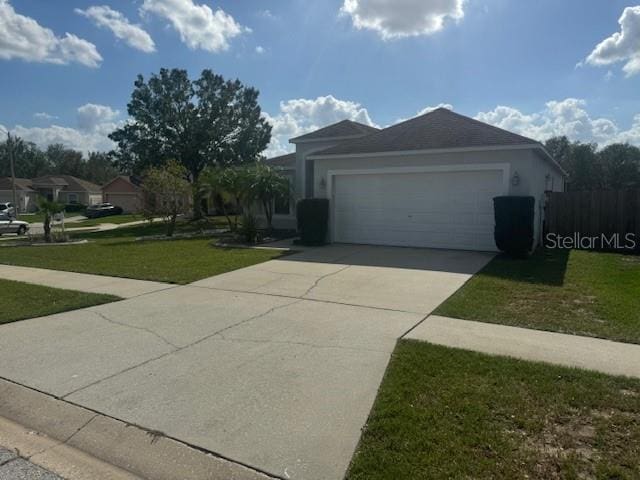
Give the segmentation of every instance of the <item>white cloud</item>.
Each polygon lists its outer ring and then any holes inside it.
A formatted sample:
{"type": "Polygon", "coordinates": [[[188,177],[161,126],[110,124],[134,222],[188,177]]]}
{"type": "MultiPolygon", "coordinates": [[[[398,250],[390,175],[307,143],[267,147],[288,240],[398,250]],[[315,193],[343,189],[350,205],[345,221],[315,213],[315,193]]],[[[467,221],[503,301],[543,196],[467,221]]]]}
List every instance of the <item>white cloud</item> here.
{"type": "Polygon", "coordinates": [[[587,142],[596,142],[602,146],[617,142],[627,142],[640,145],[640,115],[636,115],[633,124],[630,129],[624,130],[613,120],[606,118],[594,118],[588,113],[586,101],[581,99],[569,98],[560,101],[551,101],[546,103],[545,107],[542,111],[526,114],[515,108],[507,106],[497,106],[494,110],[478,113],[475,118],[481,121],[492,124],[498,127],[518,133],[537,140],[542,141],[554,136],[566,135],[569,139],[587,142]]]}
{"type": "Polygon", "coordinates": [[[51,120],[59,118],[57,117],[49,114],[45,112],[38,112],[34,114],[34,118],[35,118],[39,120],[51,120]]]}
{"type": "Polygon", "coordinates": [[[601,66],[608,65],[620,62],[626,62],[623,67],[623,71],[629,76],[640,73],[640,6],[626,7],[618,21],[620,25],[620,31],[613,34],[599,43],[589,55],[586,60],[587,63],[596,66],[601,66]]]}
{"type": "Polygon", "coordinates": [[[46,148],[49,144],[60,143],[66,146],[86,153],[90,151],[107,151],[113,149],[116,145],[107,136],[124,122],[116,120],[120,112],[107,106],[89,103],[77,108],[77,128],[52,124],[46,127],[28,127],[17,125],[11,129],[11,133],[36,144],[42,148],[46,148]]]}
{"type": "Polygon", "coordinates": [[[114,121],[119,114],[119,111],[115,110],[108,106],[96,104],[88,103],[77,109],[77,119],[79,128],[84,131],[94,131],[98,130],[106,125],[112,125],[114,121]]]}
{"type": "Polygon", "coordinates": [[[293,99],[280,103],[280,111],[274,116],[264,114],[273,127],[271,144],[265,154],[268,158],[292,151],[292,145],[288,144],[289,139],[342,120],[349,119],[365,124],[375,126],[369,115],[368,111],[358,103],[350,101],[337,99],[331,95],[312,99],[293,99]]]}
{"type": "Polygon", "coordinates": [[[90,151],[108,151],[116,146],[103,132],[97,132],[87,133],[74,128],[53,125],[44,128],[36,127],[25,127],[18,125],[11,130],[11,133],[27,141],[33,142],[42,148],[46,148],[50,144],[60,143],[69,148],[72,148],[86,153],[90,151]]]}
{"type": "Polygon", "coordinates": [[[393,124],[400,123],[415,117],[420,116],[435,110],[439,108],[445,108],[449,110],[454,110],[453,105],[446,103],[441,103],[434,106],[428,106],[423,108],[417,112],[414,116],[407,118],[400,118],[396,120],[393,124]]]}
{"type": "Polygon", "coordinates": [[[255,50],[257,54],[264,54],[266,52],[265,48],[261,46],[257,46],[255,50]]]}
{"type": "Polygon", "coordinates": [[[20,59],[33,62],[61,64],[65,65],[73,62],[94,68],[100,65],[102,58],[95,45],[70,33],[65,33],[64,37],[58,37],[49,29],[40,25],[36,20],[16,13],[8,0],[0,0],[0,59],[20,59]]]}
{"type": "Polygon", "coordinates": [[[249,30],[237,23],[233,17],[220,9],[214,11],[207,5],[196,5],[193,0],[144,0],[140,10],[142,14],[152,13],[168,20],[176,31],[180,34],[181,39],[190,49],[201,49],[212,52],[223,51],[229,49],[229,40],[249,30]]]}
{"type": "Polygon", "coordinates": [[[155,51],[155,45],[153,40],[149,34],[138,24],[132,24],[121,12],[111,9],[109,6],[104,5],[100,6],[92,6],[84,10],[76,8],[75,12],[92,20],[97,26],[109,29],[118,39],[122,40],[130,46],[143,52],[150,53],[155,51]]]}
{"type": "Polygon", "coordinates": [[[433,34],[443,29],[447,19],[458,21],[464,17],[464,6],[465,0],[345,0],[340,12],[350,16],[354,26],[358,29],[367,29],[375,31],[385,40],[407,37],[433,34]]]}

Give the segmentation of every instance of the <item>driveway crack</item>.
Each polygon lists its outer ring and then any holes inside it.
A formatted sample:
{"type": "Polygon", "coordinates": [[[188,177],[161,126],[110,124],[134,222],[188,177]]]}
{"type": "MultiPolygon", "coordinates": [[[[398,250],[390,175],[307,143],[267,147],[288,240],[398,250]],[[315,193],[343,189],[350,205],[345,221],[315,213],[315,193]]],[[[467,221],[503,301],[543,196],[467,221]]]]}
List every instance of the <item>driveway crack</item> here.
{"type": "Polygon", "coordinates": [[[302,296],[302,298],[304,298],[308,296],[311,292],[313,290],[318,286],[321,281],[327,278],[335,275],[344,271],[352,266],[353,265],[348,265],[335,271],[321,276],[315,280],[313,284],[302,296]]]}
{"type": "MultiPolygon", "coordinates": [[[[302,301],[302,298],[297,300],[273,307],[266,311],[227,326],[186,345],[176,348],[170,352],[166,352],[158,356],[146,360],[140,363],[126,368],[120,371],[76,389],[61,396],[60,399],[65,399],[70,396],[120,375],[173,354],[177,353],[203,342],[224,332],[248,322],[262,318],[280,309],[293,305],[302,301]]],[[[119,322],[115,322],[109,319],[105,318],[108,321],[119,324],[119,322]]],[[[130,326],[126,324],[124,326],[130,326]]]]}
{"type": "Polygon", "coordinates": [[[98,311],[92,310],[92,312],[107,322],[121,326],[146,332],[151,334],[169,346],[175,349],[179,349],[180,347],[171,342],[166,338],[154,331],[150,329],[145,327],[141,327],[117,321],[108,317],[103,313],[98,311]]]}
{"type": "Polygon", "coordinates": [[[283,340],[268,340],[252,339],[232,338],[221,335],[220,336],[223,340],[231,342],[244,343],[269,344],[288,345],[296,345],[309,347],[319,349],[333,349],[351,351],[366,351],[380,353],[391,353],[387,351],[380,349],[364,348],[335,345],[324,345],[307,342],[283,340]]]}

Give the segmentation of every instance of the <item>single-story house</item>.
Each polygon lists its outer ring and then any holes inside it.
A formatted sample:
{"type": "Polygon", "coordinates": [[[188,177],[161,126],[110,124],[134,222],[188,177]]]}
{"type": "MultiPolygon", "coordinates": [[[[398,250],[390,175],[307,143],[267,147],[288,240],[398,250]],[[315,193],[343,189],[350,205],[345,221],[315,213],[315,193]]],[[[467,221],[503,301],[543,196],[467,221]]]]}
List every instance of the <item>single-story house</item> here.
{"type": "Polygon", "coordinates": [[[103,197],[103,201],[121,207],[125,213],[136,213],[141,211],[144,204],[144,196],[142,187],[141,186],[142,182],[141,177],[120,175],[109,182],[102,187],[103,197]]]}
{"type": "MultiPolygon", "coordinates": [[[[44,197],[65,204],[93,205],[102,201],[101,187],[90,182],[68,175],[48,175],[32,179],[16,178],[16,188],[17,204],[19,212],[32,212],[37,210],[37,197],[44,197]]],[[[0,202],[13,202],[12,181],[10,177],[0,178],[0,202]]]]}
{"type": "Polygon", "coordinates": [[[69,175],[45,175],[31,180],[31,188],[35,190],[39,196],[64,204],[69,204],[92,205],[101,203],[102,199],[102,192],[100,186],[88,181],[69,175]]]}
{"type": "MultiPolygon", "coordinates": [[[[16,204],[19,212],[34,212],[37,206],[37,193],[31,186],[31,180],[22,178],[15,178],[16,204]]],[[[0,180],[0,203],[14,202],[13,196],[12,177],[2,177],[0,180]]]]}
{"type": "MultiPolygon", "coordinates": [[[[297,198],[330,198],[329,240],[333,242],[488,251],[495,251],[493,197],[501,195],[525,195],[535,197],[535,241],[541,240],[546,191],[563,191],[566,174],[540,142],[481,122],[443,108],[439,108],[428,113],[380,130],[350,121],[344,121],[290,140],[295,146],[295,154],[267,160],[268,164],[281,167],[292,177],[297,198]]],[[[288,216],[274,215],[274,223],[277,227],[290,228],[295,220],[290,208],[288,216]]]]}

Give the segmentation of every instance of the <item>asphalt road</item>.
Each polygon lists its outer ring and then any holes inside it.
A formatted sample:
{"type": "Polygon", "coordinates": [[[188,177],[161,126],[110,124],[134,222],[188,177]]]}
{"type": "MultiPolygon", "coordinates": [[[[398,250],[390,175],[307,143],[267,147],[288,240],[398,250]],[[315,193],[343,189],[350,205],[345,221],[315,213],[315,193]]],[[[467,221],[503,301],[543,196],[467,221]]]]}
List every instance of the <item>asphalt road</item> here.
{"type": "Polygon", "coordinates": [[[31,463],[24,459],[19,457],[12,451],[0,447],[0,480],[63,480],[62,478],[42,468],[31,463]]]}

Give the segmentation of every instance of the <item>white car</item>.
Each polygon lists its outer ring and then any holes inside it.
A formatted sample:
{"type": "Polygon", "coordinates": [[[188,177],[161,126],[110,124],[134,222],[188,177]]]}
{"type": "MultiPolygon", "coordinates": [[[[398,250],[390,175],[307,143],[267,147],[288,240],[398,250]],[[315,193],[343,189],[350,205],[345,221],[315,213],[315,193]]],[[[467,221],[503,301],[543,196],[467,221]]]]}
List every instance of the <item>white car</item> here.
{"type": "Polygon", "coordinates": [[[20,235],[26,234],[29,228],[29,223],[22,221],[14,219],[5,215],[0,214],[0,235],[8,233],[14,233],[20,235]]]}

